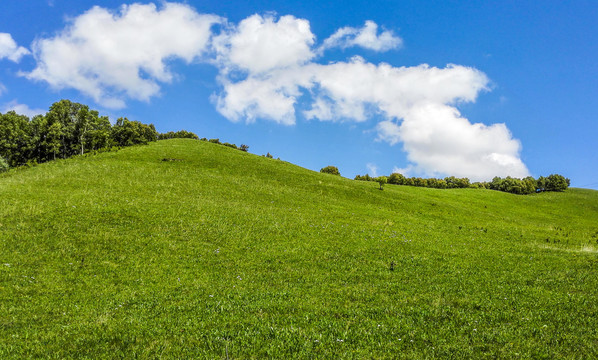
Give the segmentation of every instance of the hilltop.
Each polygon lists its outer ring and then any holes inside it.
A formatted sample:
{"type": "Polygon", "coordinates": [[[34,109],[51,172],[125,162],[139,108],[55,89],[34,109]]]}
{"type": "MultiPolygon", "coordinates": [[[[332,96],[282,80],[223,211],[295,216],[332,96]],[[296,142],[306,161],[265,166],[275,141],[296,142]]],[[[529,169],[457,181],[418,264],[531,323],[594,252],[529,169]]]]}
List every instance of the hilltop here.
{"type": "Polygon", "coordinates": [[[564,193],[543,193],[523,196],[482,189],[436,189],[389,185],[381,192],[378,185],[315,172],[278,160],[262,157],[212,143],[186,139],[172,139],[91,156],[79,156],[0,174],[0,358],[112,358],[116,357],[245,358],[548,357],[597,357],[598,349],[598,191],[571,188],[564,193]]]}

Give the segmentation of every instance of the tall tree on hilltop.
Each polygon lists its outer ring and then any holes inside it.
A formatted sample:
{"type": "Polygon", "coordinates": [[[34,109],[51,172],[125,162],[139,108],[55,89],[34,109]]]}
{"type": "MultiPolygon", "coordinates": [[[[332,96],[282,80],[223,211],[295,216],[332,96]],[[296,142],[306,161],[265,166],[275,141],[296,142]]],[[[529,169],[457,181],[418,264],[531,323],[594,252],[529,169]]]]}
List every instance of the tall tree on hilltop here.
{"type": "Polygon", "coordinates": [[[10,111],[4,115],[0,114],[0,156],[2,156],[11,167],[21,165],[27,162],[30,148],[30,140],[29,117],[22,115],[20,115],[13,111],[10,111]]]}

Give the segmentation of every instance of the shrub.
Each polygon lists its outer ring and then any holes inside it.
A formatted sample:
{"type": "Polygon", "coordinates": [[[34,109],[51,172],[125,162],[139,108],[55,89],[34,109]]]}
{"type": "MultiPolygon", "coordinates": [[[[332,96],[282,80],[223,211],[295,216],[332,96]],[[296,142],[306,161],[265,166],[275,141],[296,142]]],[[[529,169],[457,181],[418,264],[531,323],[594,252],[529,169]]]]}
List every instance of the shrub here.
{"type": "Polygon", "coordinates": [[[385,176],[381,176],[374,179],[379,183],[380,187],[380,190],[383,190],[383,186],[388,182],[388,178],[385,176]]]}
{"type": "Polygon", "coordinates": [[[405,177],[402,174],[398,173],[392,173],[388,179],[388,183],[391,184],[400,185],[404,185],[405,181],[405,177]]]}
{"type": "Polygon", "coordinates": [[[249,146],[245,144],[242,144],[239,146],[239,150],[246,152],[248,152],[249,146]]]}
{"type": "Polygon", "coordinates": [[[321,173],[326,173],[334,175],[339,175],[340,177],[340,173],[337,167],[333,166],[327,166],[321,169],[320,170],[321,173]]]}
{"type": "Polygon", "coordinates": [[[563,191],[567,189],[570,183],[570,180],[561,175],[555,174],[550,174],[546,179],[545,191],[563,191]]]}
{"type": "Polygon", "coordinates": [[[374,181],[374,178],[370,177],[369,174],[366,174],[362,176],[360,175],[356,175],[354,179],[354,180],[363,181],[374,181]]]}
{"type": "Polygon", "coordinates": [[[162,133],[158,135],[158,140],[170,139],[177,138],[187,138],[199,140],[199,137],[195,134],[191,132],[189,132],[185,130],[179,130],[181,131],[173,132],[171,131],[166,133],[162,133]]]}

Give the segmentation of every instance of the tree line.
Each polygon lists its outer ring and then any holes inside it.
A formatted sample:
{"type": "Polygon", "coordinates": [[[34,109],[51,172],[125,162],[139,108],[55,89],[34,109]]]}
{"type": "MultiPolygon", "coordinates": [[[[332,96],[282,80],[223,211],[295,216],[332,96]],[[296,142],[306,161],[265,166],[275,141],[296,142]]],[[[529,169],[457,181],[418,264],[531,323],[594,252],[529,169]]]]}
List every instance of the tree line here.
{"type": "Polygon", "coordinates": [[[113,150],[123,147],[141,144],[147,144],[156,140],[183,137],[198,139],[197,135],[184,130],[159,134],[153,124],[146,124],[121,117],[112,125],[107,116],[100,116],[97,110],[92,110],[86,105],[65,100],[61,100],[53,104],[45,115],[37,115],[30,119],[26,116],[12,111],[0,115],[0,172],[11,167],[40,163],[60,158],[62,159],[91,152],[113,150]]]}
{"type": "Polygon", "coordinates": [[[452,176],[441,179],[436,178],[406,177],[399,173],[392,173],[390,176],[372,177],[367,174],[362,176],[358,175],[353,179],[361,181],[374,181],[382,184],[382,182],[390,184],[445,189],[460,188],[475,188],[488,189],[518,194],[528,194],[546,191],[565,191],[570,185],[570,179],[558,174],[553,174],[547,177],[540,176],[537,180],[530,176],[523,179],[509,177],[503,178],[495,176],[491,182],[473,182],[472,184],[468,178],[459,178],[452,176]]]}

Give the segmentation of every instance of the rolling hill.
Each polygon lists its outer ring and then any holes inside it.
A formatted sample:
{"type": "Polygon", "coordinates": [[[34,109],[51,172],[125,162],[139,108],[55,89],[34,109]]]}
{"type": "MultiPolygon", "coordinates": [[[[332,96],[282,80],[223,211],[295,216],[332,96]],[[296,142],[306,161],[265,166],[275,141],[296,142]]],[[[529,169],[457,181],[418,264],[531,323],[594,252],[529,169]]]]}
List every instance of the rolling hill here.
{"type": "Polygon", "coordinates": [[[378,185],[311,171],[291,164],[201,141],[173,139],[91,156],[81,156],[0,174],[0,358],[368,358],[598,358],[598,191],[580,189],[522,196],[488,190],[466,189],[444,190],[388,185],[380,192],[378,185]]]}

